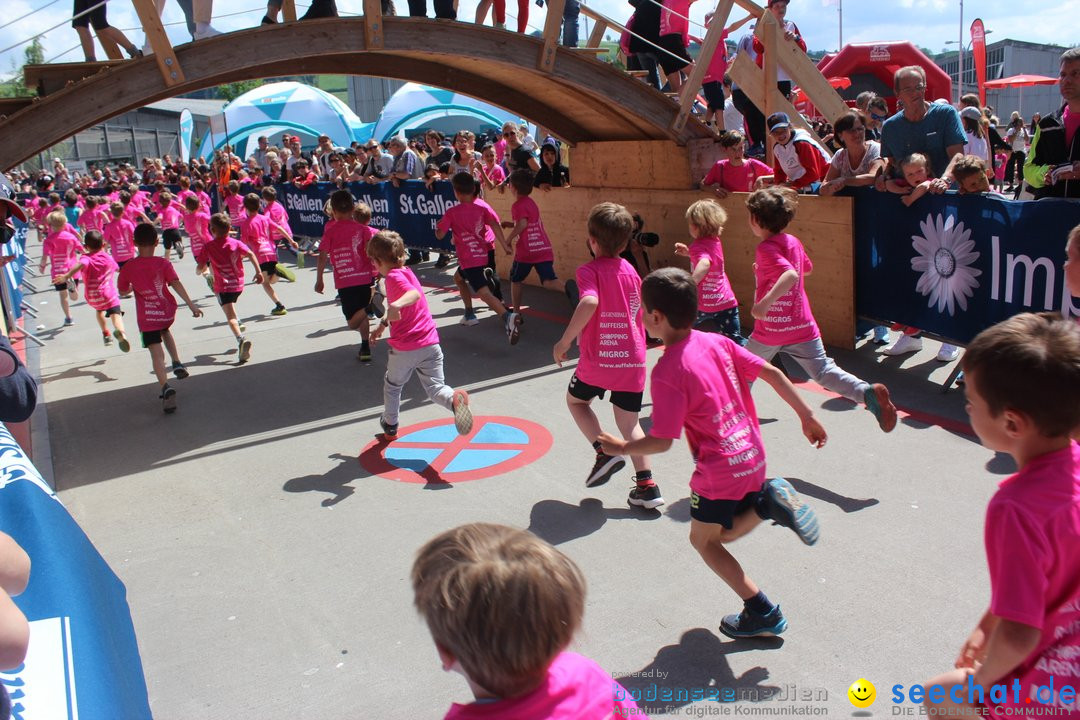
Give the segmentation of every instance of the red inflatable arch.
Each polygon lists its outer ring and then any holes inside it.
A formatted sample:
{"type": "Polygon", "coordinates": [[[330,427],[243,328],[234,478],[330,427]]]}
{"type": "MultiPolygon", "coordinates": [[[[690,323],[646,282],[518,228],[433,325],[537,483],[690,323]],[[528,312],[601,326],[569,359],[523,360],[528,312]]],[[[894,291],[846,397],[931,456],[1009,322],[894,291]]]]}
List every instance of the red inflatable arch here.
{"type": "Polygon", "coordinates": [[[887,99],[891,110],[896,111],[896,101],[893,88],[894,71],[904,66],[917,65],[923,68],[927,77],[926,99],[931,102],[939,98],[950,99],[952,95],[951,78],[919,49],[909,42],[848,44],[838,54],[826,56],[817,66],[824,77],[848,77],[851,81],[850,87],[838,90],[841,97],[851,105],[860,93],[869,90],[887,99]]]}

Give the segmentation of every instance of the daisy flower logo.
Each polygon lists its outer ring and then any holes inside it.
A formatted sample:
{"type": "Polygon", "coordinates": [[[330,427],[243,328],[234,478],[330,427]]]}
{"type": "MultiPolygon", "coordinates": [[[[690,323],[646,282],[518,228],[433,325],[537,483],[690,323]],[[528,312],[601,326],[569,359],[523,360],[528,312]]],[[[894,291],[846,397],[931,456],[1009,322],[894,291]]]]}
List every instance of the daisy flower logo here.
{"type": "Polygon", "coordinates": [[[947,308],[950,316],[954,315],[956,304],[963,310],[967,310],[967,299],[973,297],[974,291],[979,285],[976,279],[982,272],[971,265],[981,254],[974,251],[975,243],[971,238],[971,230],[965,228],[963,223],[956,224],[953,217],[945,218],[940,213],[935,217],[928,215],[926,220],[920,222],[921,235],[912,235],[914,249],[918,254],[910,260],[912,269],[921,273],[915,289],[928,298],[928,307],[936,306],[940,314],[947,308]]]}

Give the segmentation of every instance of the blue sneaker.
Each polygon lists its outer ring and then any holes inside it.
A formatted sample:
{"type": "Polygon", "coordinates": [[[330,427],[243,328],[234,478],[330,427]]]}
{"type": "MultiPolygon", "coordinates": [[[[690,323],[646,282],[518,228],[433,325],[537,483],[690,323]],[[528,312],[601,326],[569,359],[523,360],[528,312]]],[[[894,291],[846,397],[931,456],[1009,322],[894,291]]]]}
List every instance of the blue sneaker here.
{"type": "Polygon", "coordinates": [[[880,345],[888,345],[891,341],[890,334],[888,326],[875,326],[873,329],[873,334],[872,343],[880,345]]]}
{"type": "Polygon", "coordinates": [[[737,639],[751,637],[769,637],[779,635],[787,629],[787,623],[778,605],[767,615],[760,615],[744,607],[741,613],[728,615],[723,618],[719,630],[726,636],[737,639]]]}
{"type": "Polygon", "coordinates": [[[820,531],[815,512],[809,506],[805,505],[793,487],[784,478],[773,478],[764,483],[762,491],[766,496],[767,517],[775,523],[793,530],[806,545],[814,545],[819,538],[820,531]]]}

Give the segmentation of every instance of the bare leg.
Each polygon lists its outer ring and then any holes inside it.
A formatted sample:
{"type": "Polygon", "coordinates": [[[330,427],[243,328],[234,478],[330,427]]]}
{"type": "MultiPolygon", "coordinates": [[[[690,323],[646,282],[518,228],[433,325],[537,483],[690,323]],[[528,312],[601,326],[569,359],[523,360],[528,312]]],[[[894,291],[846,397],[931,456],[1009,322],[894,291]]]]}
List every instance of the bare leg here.
{"type": "Polygon", "coordinates": [[[126,338],[126,334],[121,314],[116,313],[111,316],[112,323],[115,329],[122,337],[126,338]]]}
{"type": "Polygon", "coordinates": [[[349,328],[360,332],[362,340],[365,344],[369,341],[370,329],[369,319],[365,310],[360,310],[351,317],[348,322],[349,328]]]}
{"type": "Polygon", "coordinates": [[[264,273],[264,279],[262,285],[264,290],[269,297],[275,304],[275,306],[281,304],[275,291],[273,285],[276,280],[276,275],[269,273],[264,273]]]}
{"type": "Polygon", "coordinates": [[[240,338],[241,336],[240,325],[236,313],[234,303],[229,303],[222,306],[225,315],[230,329],[236,338],[240,338]]]}
{"type": "Polygon", "coordinates": [[[271,1],[267,3],[267,8],[265,18],[274,22],[278,22],[278,17],[281,10],[281,3],[271,1]]]}
{"type": "Polygon", "coordinates": [[[723,545],[745,534],[761,521],[751,509],[736,518],[733,529],[728,530],[721,525],[691,519],[690,541],[707,565],[737,593],[741,599],[746,600],[756,595],[759,591],[758,586],[748,577],[738,561],[726,549],[723,545]]]}
{"type": "Polygon", "coordinates": [[[161,343],[151,344],[148,349],[152,358],[153,371],[160,386],[164,387],[167,383],[167,376],[164,358],[164,350],[161,343]]]}
{"type": "Polygon", "coordinates": [[[61,304],[65,319],[69,319],[71,316],[68,295],[68,291],[63,291],[65,292],[60,293],[61,304]]]}
{"type": "MultiPolygon", "coordinates": [[[[613,410],[616,424],[625,440],[630,441],[646,437],[638,421],[638,413],[629,411],[613,406],[613,410]]],[[[631,460],[637,472],[651,470],[651,465],[648,456],[639,456],[631,455],[631,460]]]]}
{"type": "Polygon", "coordinates": [[[173,363],[179,363],[180,359],[174,337],[169,329],[162,331],[162,337],[165,347],[168,352],[173,363]]]}
{"type": "Polygon", "coordinates": [[[582,400],[572,396],[568,393],[565,398],[571,414],[575,422],[590,444],[596,441],[602,431],[597,417],[590,405],[590,401],[582,400]]]}
{"type": "Polygon", "coordinates": [[[95,48],[92,35],[88,27],[77,27],[76,30],[84,56],[85,61],[90,62],[96,61],[95,48]]]}
{"type": "Polygon", "coordinates": [[[476,10],[475,23],[478,25],[482,25],[485,23],[488,11],[492,4],[492,0],[480,0],[476,10]]]}
{"type": "Polygon", "coordinates": [[[463,302],[466,314],[473,312],[472,294],[469,286],[460,273],[455,273],[453,277],[455,285],[458,289],[463,302]]]}
{"type": "Polygon", "coordinates": [[[134,54],[136,47],[133,42],[129,40],[123,32],[117,28],[111,26],[98,32],[99,39],[103,42],[107,39],[124,48],[130,54],[134,54]]]}
{"type": "Polygon", "coordinates": [[[560,279],[541,281],[541,285],[546,289],[554,290],[560,293],[565,293],[565,282],[560,279]]]}
{"type": "Polygon", "coordinates": [[[523,283],[519,282],[514,282],[511,286],[511,297],[512,305],[516,310],[520,311],[521,305],[521,299],[523,291],[523,283]]]}
{"type": "Polygon", "coordinates": [[[492,294],[491,290],[485,286],[476,292],[477,297],[481,300],[501,318],[508,312],[506,306],[492,294]]]}
{"type": "Polygon", "coordinates": [[[105,319],[104,311],[96,311],[95,316],[101,331],[104,336],[109,336],[105,319]]]}

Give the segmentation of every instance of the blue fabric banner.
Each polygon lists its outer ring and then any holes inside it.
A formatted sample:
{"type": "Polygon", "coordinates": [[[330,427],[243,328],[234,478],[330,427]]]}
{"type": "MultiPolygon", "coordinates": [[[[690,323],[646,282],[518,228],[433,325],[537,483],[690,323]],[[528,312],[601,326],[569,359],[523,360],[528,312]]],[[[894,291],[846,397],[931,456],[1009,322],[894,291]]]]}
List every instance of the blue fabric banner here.
{"type": "Polygon", "coordinates": [[[145,681],[124,587],[4,427],[0,423],[0,525],[29,555],[32,565],[28,589],[14,600],[30,622],[31,634],[27,657],[19,669],[0,673],[0,677],[12,701],[12,718],[23,720],[113,720],[120,718],[135,720],[151,717],[145,681]]]}
{"type": "Polygon", "coordinates": [[[1054,311],[1070,316],[1080,316],[1080,299],[1073,300],[1066,289],[1062,268],[1068,231],[1080,224],[1080,203],[1065,200],[1007,201],[952,193],[925,196],[907,208],[897,195],[861,188],[853,193],[856,267],[856,314],[880,321],[899,322],[964,345],[985,328],[1021,312],[1054,311]]]}
{"type": "Polygon", "coordinates": [[[11,218],[15,232],[11,239],[6,243],[0,246],[0,256],[11,256],[15,258],[3,267],[11,304],[10,310],[15,320],[23,317],[22,303],[23,295],[21,291],[21,285],[23,281],[27,259],[25,250],[27,238],[28,225],[15,218],[11,218]]]}

